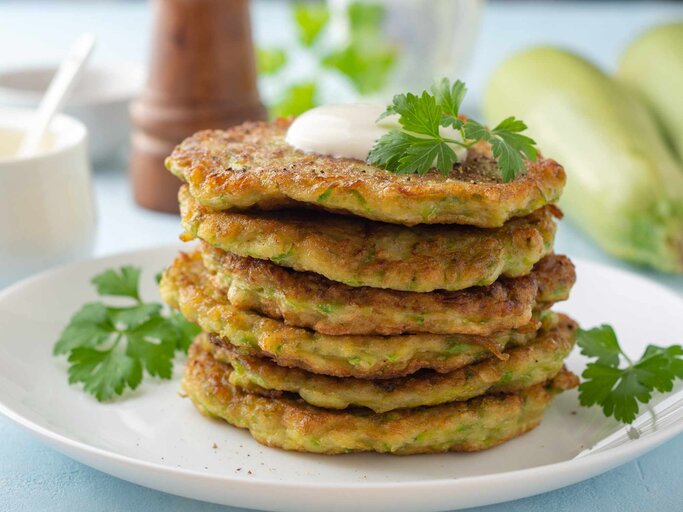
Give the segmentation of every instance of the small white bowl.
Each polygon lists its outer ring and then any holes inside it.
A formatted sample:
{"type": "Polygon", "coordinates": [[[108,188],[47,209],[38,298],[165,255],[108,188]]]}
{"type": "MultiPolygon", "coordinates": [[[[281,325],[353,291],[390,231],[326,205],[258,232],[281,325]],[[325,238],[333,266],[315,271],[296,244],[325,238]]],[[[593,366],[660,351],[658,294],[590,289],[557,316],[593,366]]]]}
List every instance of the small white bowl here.
{"type": "MultiPolygon", "coordinates": [[[[130,132],[128,109],[129,103],[142,89],[144,78],[142,67],[125,63],[121,64],[93,65],[88,67],[65,105],[64,113],[78,119],[84,123],[89,133],[89,155],[92,162],[98,164],[110,158],[127,143],[130,132]]],[[[0,106],[36,108],[56,70],[56,67],[35,67],[0,72],[0,106]]]]}
{"type": "Polygon", "coordinates": [[[0,288],[16,280],[52,266],[91,255],[95,239],[96,217],[92,191],[90,167],[87,156],[87,131],[82,123],[65,115],[54,117],[41,151],[33,157],[19,158],[13,156],[18,147],[23,133],[35,114],[34,110],[0,108],[0,288]]]}

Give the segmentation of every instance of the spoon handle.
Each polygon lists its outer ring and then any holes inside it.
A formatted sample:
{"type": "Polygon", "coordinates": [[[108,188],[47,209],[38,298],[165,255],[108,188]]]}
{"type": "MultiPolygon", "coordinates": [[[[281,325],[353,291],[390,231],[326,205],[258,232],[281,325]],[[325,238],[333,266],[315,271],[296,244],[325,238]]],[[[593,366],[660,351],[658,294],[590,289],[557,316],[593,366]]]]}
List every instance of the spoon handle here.
{"type": "Polygon", "coordinates": [[[54,115],[59,112],[63,104],[80,77],[95,44],[95,37],[91,34],[84,34],[77,41],[59,67],[39,105],[36,115],[23,138],[18,153],[18,157],[27,157],[36,153],[39,145],[45,134],[54,115]]]}

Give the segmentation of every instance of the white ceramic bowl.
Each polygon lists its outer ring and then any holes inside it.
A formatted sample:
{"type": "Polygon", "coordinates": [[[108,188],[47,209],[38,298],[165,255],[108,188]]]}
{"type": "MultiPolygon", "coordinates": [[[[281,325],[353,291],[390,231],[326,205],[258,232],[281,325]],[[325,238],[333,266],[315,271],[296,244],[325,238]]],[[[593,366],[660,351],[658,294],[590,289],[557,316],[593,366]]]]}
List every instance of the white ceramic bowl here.
{"type": "MultiPolygon", "coordinates": [[[[64,112],[84,122],[89,134],[89,155],[93,163],[100,163],[110,158],[128,142],[130,128],[128,113],[128,104],[142,89],[144,74],[141,67],[133,64],[90,65],[65,105],[64,112]]],[[[0,72],[0,106],[21,107],[35,108],[56,71],[56,67],[37,67],[4,71],[0,72]]]]}
{"type": "Polygon", "coordinates": [[[48,147],[35,156],[27,158],[8,156],[8,148],[18,147],[21,135],[35,114],[33,110],[0,108],[0,219],[0,288],[16,280],[52,266],[91,255],[94,243],[96,221],[91,182],[90,167],[87,156],[87,130],[81,122],[63,115],[57,116],[50,125],[48,147]]]}

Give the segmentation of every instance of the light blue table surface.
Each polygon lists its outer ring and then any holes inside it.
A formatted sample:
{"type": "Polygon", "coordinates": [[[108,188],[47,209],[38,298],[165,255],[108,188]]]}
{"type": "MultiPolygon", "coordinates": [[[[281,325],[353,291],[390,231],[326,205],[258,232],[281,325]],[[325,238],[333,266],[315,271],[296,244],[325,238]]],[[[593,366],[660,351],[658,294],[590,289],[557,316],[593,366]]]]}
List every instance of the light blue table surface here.
{"type": "MultiPolygon", "coordinates": [[[[465,77],[471,91],[480,90],[490,72],[507,53],[534,43],[560,44],[582,52],[607,69],[613,69],[620,53],[629,40],[642,29],[657,22],[683,18],[683,5],[648,2],[638,4],[585,2],[579,3],[492,3],[485,12],[477,48],[465,77]]],[[[2,417],[0,421],[0,511],[143,511],[234,511],[238,510],[180,498],[148,489],[111,477],[60,455],[2,417]]],[[[136,2],[34,2],[27,0],[6,2],[0,1],[0,69],[30,64],[55,62],[62,56],[76,35],[85,30],[95,32],[100,40],[94,60],[102,62],[127,60],[144,62],[147,54],[147,37],[150,20],[149,5],[136,2]]],[[[683,435],[656,450],[631,463],[577,485],[510,503],[475,509],[482,512],[523,511],[653,511],[683,511],[683,435]]],[[[176,217],[140,210],[133,204],[124,172],[125,163],[115,162],[96,170],[95,183],[100,219],[96,256],[170,243],[176,240],[179,230],[176,217]]],[[[558,232],[557,251],[629,269],[601,252],[565,221],[558,232]]],[[[283,18],[283,7],[276,2],[260,2],[254,8],[255,35],[259,41],[276,41],[284,36],[277,28],[283,23],[272,23],[273,17],[283,18]]],[[[683,294],[683,278],[666,276],[631,268],[664,284],[683,294]]],[[[477,109],[475,92],[469,109],[477,109]]]]}

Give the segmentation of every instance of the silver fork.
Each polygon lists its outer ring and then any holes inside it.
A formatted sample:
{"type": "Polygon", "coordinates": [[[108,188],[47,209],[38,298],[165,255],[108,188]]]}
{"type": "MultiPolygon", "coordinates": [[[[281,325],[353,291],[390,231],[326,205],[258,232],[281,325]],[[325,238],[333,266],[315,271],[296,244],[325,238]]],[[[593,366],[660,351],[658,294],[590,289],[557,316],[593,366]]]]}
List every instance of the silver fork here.
{"type": "Polygon", "coordinates": [[[573,458],[576,459],[589,455],[611,449],[622,445],[663,428],[676,424],[683,421],[683,389],[682,389],[662,401],[649,411],[638,416],[631,425],[620,429],[616,432],[604,438],[591,447],[582,451],[573,458]]]}

